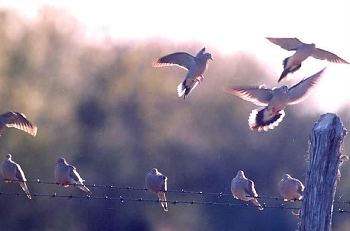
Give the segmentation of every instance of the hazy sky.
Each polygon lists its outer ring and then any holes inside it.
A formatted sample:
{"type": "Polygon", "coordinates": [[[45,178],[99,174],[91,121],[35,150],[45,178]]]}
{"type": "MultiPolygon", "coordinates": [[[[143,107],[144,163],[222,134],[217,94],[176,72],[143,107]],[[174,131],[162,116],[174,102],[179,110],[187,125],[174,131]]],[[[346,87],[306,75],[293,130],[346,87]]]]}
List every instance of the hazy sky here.
{"type": "MultiPolygon", "coordinates": [[[[143,39],[160,37],[177,42],[194,41],[224,53],[228,54],[240,51],[245,51],[256,55],[259,60],[265,60],[267,68],[271,68],[277,79],[282,70],[281,62],[286,57],[292,54],[267,41],[264,37],[297,37],[303,41],[315,43],[319,47],[330,51],[349,61],[350,57],[350,33],[349,26],[350,18],[348,0],[335,0],[331,1],[315,0],[308,1],[304,0],[284,1],[273,0],[255,1],[224,1],[220,0],[212,1],[198,1],[180,0],[174,1],[158,0],[138,1],[134,0],[112,1],[78,1],[64,0],[56,1],[34,0],[30,1],[12,0],[5,3],[0,3],[0,6],[16,9],[19,13],[31,19],[35,19],[38,11],[42,6],[53,6],[66,11],[70,15],[75,16],[83,26],[86,36],[95,41],[103,41],[102,38],[108,36],[114,39],[143,39]]],[[[290,85],[295,83],[303,77],[311,75],[327,65],[329,67],[319,87],[308,102],[317,102],[318,110],[324,112],[335,112],[340,108],[350,105],[350,95],[348,88],[350,84],[350,65],[331,64],[310,58],[305,62],[300,70],[293,75],[297,78],[292,81],[283,83],[290,85]]],[[[258,86],[263,82],[257,82],[258,86]]]]}

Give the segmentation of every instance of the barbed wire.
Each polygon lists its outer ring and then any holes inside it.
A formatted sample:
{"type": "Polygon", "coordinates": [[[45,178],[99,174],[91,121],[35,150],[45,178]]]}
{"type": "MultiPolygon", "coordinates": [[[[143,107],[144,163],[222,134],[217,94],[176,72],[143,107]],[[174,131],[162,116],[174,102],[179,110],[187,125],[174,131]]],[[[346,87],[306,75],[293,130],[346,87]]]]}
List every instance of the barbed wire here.
{"type": "MultiPolygon", "coordinates": [[[[195,205],[218,206],[235,207],[248,208],[260,208],[257,206],[252,204],[244,203],[225,202],[209,201],[205,201],[187,200],[183,201],[179,200],[167,200],[165,201],[157,199],[141,198],[143,197],[137,198],[118,196],[112,196],[104,195],[100,196],[84,195],[85,196],[77,195],[60,195],[55,192],[50,194],[48,193],[31,193],[32,198],[38,198],[43,197],[52,199],[57,198],[71,199],[90,200],[118,201],[122,203],[127,202],[134,202],[155,203],[166,202],[172,205],[179,205],[183,204],[190,205],[195,205]]],[[[301,207],[289,207],[284,204],[276,205],[268,205],[264,204],[261,206],[265,209],[278,209],[295,210],[299,210],[301,207]]],[[[24,193],[20,192],[15,193],[11,192],[0,192],[0,197],[5,196],[22,196],[24,197],[28,196],[24,193]]]]}
{"type": "MultiPolygon", "coordinates": [[[[169,189],[165,192],[168,193],[181,194],[202,195],[207,195],[214,196],[219,198],[226,197],[232,197],[232,193],[216,192],[194,191],[182,189],[169,189]]],[[[129,186],[120,186],[108,184],[109,185],[97,184],[88,183],[83,185],[92,188],[101,188],[113,190],[119,191],[117,190],[143,191],[146,192],[146,191],[150,191],[146,188],[135,187],[129,186]]],[[[55,182],[37,179],[35,180],[27,180],[26,183],[31,184],[35,184],[54,185],[59,185],[59,184],[55,182]]],[[[269,199],[278,201],[279,200],[283,201],[283,198],[275,196],[258,196],[254,198],[261,199],[269,199]]],[[[17,180],[6,181],[12,183],[16,183],[19,181],[17,180]]],[[[75,187],[80,185],[74,184],[67,184],[65,185],[73,186],[75,187]]]]}
{"type": "MultiPolygon", "coordinates": [[[[216,198],[231,197],[232,199],[233,195],[230,193],[216,192],[194,191],[182,189],[177,190],[175,189],[170,189],[166,191],[166,193],[183,194],[195,195],[206,196],[206,195],[213,196],[218,197],[216,198]]],[[[100,188],[119,191],[124,191],[122,190],[131,191],[138,191],[145,192],[150,191],[146,188],[135,187],[129,186],[119,186],[111,184],[103,185],[105,184],[94,184],[88,183],[90,184],[83,184],[86,186],[92,188],[100,188]]],[[[31,184],[56,185],[61,185],[55,182],[37,179],[35,180],[27,180],[26,183],[31,184]]],[[[276,196],[262,196],[261,195],[254,197],[254,198],[266,200],[270,200],[286,202],[283,198],[276,196]]],[[[341,204],[350,205],[350,201],[348,200],[338,200],[333,202],[336,204],[341,204]]],[[[293,203],[302,202],[302,199],[298,200],[288,201],[288,203],[293,203]]],[[[12,180],[8,181],[8,180],[5,182],[9,183],[18,183],[19,180],[12,180]]],[[[66,184],[73,187],[77,187],[80,185],[74,184],[66,184]]],[[[343,212],[346,213],[346,211],[343,212]]]]}

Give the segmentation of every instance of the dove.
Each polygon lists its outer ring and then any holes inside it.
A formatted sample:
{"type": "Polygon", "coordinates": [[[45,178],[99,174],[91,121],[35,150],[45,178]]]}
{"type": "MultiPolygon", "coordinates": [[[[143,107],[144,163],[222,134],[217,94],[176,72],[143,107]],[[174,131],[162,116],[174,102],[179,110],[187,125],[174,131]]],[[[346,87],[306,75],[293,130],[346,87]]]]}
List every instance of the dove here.
{"type": "Polygon", "coordinates": [[[237,173],[236,177],[233,178],[231,182],[231,190],[232,194],[235,199],[239,199],[245,201],[251,201],[254,205],[258,207],[259,210],[263,210],[263,208],[257,199],[258,195],[255,189],[254,182],[251,180],[245,177],[244,172],[240,169],[237,173]]]}
{"type": "Polygon", "coordinates": [[[156,194],[158,194],[157,195],[164,210],[166,212],[168,211],[168,207],[167,205],[165,192],[167,191],[167,177],[160,173],[157,168],[153,168],[146,174],[145,181],[145,187],[150,191],[156,194]]]}
{"type": "Polygon", "coordinates": [[[31,195],[28,188],[26,184],[26,178],[22,169],[21,166],[12,160],[12,155],[8,153],[5,157],[5,159],[1,162],[0,167],[0,172],[2,176],[2,178],[6,181],[18,181],[18,182],[20,186],[26,194],[29,199],[32,199],[31,195]]]}
{"type": "Polygon", "coordinates": [[[91,194],[91,192],[84,184],[84,180],[82,179],[74,166],[70,165],[66,162],[65,158],[62,157],[57,160],[54,173],[56,183],[61,185],[65,187],[67,187],[71,185],[75,185],[85,192],[91,194]]]}
{"type": "Polygon", "coordinates": [[[295,178],[293,178],[288,174],[284,174],[281,180],[278,185],[278,187],[281,197],[285,200],[283,201],[288,201],[301,200],[304,189],[304,187],[303,183],[299,180],[295,178]]]}
{"type": "Polygon", "coordinates": [[[257,87],[231,87],[225,88],[226,92],[234,95],[244,100],[249,101],[259,106],[265,106],[261,109],[254,109],[249,116],[248,123],[251,130],[256,131],[267,131],[277,126],[283,119],[285,115],[284,108],[288,105],[298,104],[307,98],[320,80],[320,79],[326,67],[318,72],[289,88],[286,86],[282,86],[278,88],[268,89],[263,86],[257,87]]]}
{"type": "Polygon", "coordinates": [[[278,81],[279,82],[289,74],[294,72],[300,68],[303,61],[310,57],[310,56],[317,59],[324,60],[335,63],[339,63],[350,64],[347,61],[330,52],[316,47],[314,43],[309,44],[301,42],[298,38],[274,38],[266,37],[269,41],[289,51],[295,50],[295,53],[291,56],[286,58],[283,62],[284,69],[278,81]]]}
{"type": "Polygon", "coordinates": [[[178,52],[166,55],[153,62],[153,67],[157,67],[170,66],[176,65],[188,71],[184,81],[179,84],[177,88],[178,98],[183,96],[184,100],[188,94],[200,83],[201,83],[204,78],[204,73],[207,68],[209,59],[212,60],[212,57],[210,53],[205,53],[205,48],[202,48],[197,54],[196,56],[192,56],[192,55],[185,52],[178,52]]]}
{"type": "Polygon", "coordinates": [[[0,136],[5,128],[5,127],[9,127],[9,128],[13,127],[28,133],[33,136],[36,136],[37,132],[37,126],[28,121],[25,115],[21,113],[17,112],[13,112],[12,111],[1,114],[0,115],[0,136]]]}

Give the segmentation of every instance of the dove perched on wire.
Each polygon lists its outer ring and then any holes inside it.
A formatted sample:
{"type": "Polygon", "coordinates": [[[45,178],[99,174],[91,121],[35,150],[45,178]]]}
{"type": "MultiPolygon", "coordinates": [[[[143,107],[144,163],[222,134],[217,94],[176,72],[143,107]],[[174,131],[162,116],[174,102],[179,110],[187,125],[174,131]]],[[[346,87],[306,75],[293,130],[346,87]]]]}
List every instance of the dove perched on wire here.
{"type": "Polygon", "coordinates": [[[263,210],[263,208],[257,199],[258,195],[255,189],[254,182],[251,180],[245,177],[243,170],[239,170],[236,176],[232,179],[231,184],[231,192],[235,199],[239,199],[245,201],[251,201],[254,205],[258,207],[259,210],[263,210]]]}
{"type": "Polygon", "coordinates": [[[37,126],[29,121],[24,114],[18,112],[14,112],[10,111],[2,114],[0,114],[0,135],[2,134],[5,128],[5,127],[12,128],[10,127],[16,128],[30,134],[30,135],[35,136],[36,136],[37,130],[37,126]]]}
{"type": "Polygon", "coordinates": [[[303,61],[311,56],[311,57],[322,60],[326,60],[330,62],[336,63],[340,63],[349,64],[347,61],[330,52],[316,47],[314,43],[309,44],[301,42],[298,38],[270,38],[266,38],[271,42],[277,45],[286,50],[290,51],[294,50],[296,52],[291,56],[286,58],[283,62],[284,69],[278,81],[279,82],[289,74],[294,72],[300,68],[303,61]]]}
{"type": "Polygon", "coordinates": [[[57,161],[54,172],[55,179],[56,183],[61,185],[65,187],[67,187],[71,185],[75,185],[76,186],[85,192],[91,194],[91,191],[84,184],[84,180],[82,179],[74,166],[70,165],[66,162],[65,158],[61,157],[57,161]]]}
{"type": "Polygon", "coordinates": [[[281,180],[278,185],[278,187],[280,194],[284,200],[284,201],[288,201],[301,200],[304,189],[304,187],[303,183],[299,180],[295,178],[293,178],[288,174],[284,174],[281,180]]]}
{"type": "Polygon", "coordinates": [[[167,177],[160,173],[156,168],[152,168],[151,171],[146,174],[145,181],[145,187],[150,191],[156,194],[158,194],[157,195],[164,210],[166,212],[168,211],[168,207],[167,205],[165,192],[167,191],[167,177]]]}
{"type": "Polygon", "coordinates": [[[0,167],[0,172],[2,176],[2,178],[6,181],[18,181],[19,184],[22,189],[26,194],[29,199],[32,199],[31,195],[28,188],[26,184],[26,178],[22,169],[21,166],[12,160],[12,155],[8,153],[5,157],[5,159],[1,162],[0,167]]]}
{"type": "Polygon", "coordinates": [[[153,67],[159,67],[176,65],[188,71],[184,81],[179,84],[177,88],[177,92],[179,97],[184,97],[184,100],[188,94],[200,83],[201,83],[204,78],[204,73],[207,68],[209,59],[212,60],[212,57],[210,53],[205,53],[205,48],[202,48],[197,54],[196,56],[192,56],[192,55],[185,52],[178,52],[167,55],[160,58],[153,63],[153,67]]]}
{"type": "Polygon", "coordinates": [[[289,88],[286,86],[282,86],[278,88],[269,89],[264,87],[230,87],[226,88],[226,92],[234,95],[244,100],[249,101],[259,106],[265,106],[261,109],[256,109],[252,111],[249,117],[248,122],[250,129],[254,131],[267,131],[268,129],[272,129],[282,121],[285,115],[284,108],[288,105],[292,105],[300,103],[308,97],[313,89],[320,80],[323,73],[326,68],[301,81],[297,84],[289,88]]]}

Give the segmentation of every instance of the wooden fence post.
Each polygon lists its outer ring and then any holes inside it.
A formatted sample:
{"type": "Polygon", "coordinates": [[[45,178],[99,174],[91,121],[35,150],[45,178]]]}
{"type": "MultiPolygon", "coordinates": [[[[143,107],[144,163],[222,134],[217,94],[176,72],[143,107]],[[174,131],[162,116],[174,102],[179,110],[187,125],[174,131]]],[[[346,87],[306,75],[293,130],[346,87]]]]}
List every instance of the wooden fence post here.
{"type": "Polygon", "coordinates": [[[301,231],[327,231],[331,230],[332,215],[333,209],[333,203],[336,191],[338,170],[340,165],[341,147],[343,139],[347,132],[342,123],[337,115],[328,113],[321,116],[314,126],[310,139],[309,158],[309,167],[307,173],[305,182],[306,186],[305,188],[301,211],[301,219],[299,227],[301,231]]]}

